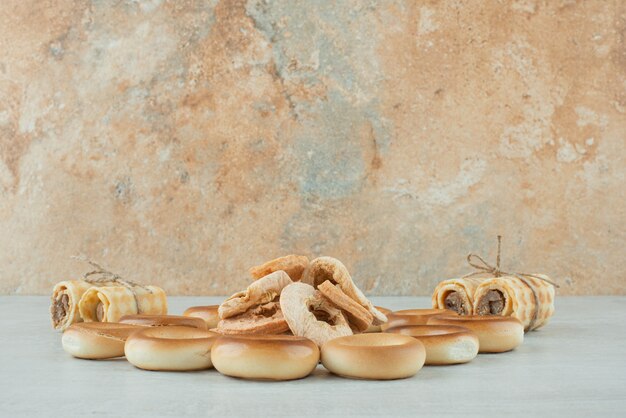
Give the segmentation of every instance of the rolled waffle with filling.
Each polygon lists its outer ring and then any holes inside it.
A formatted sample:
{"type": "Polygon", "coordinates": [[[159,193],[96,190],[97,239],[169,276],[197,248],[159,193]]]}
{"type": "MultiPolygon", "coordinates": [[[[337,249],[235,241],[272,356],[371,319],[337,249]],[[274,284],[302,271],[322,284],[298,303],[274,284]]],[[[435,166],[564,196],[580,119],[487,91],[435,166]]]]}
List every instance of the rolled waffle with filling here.
{"type": "Polygon", "coordinates": [[[53,328],[62,331],[66,329],[71,325],[83,321],[79,309],[79,303],[85,292],[94,285],[84,280],[69,280],[59,282],[54,286],[51,298],[51,304],[50,309],[51,321],[53,328]]]}
{"type": "Polygon", "coordinates": [[[554,302],[555,290],[553,285],[541,279],[550,280],[546,275],[535,274],[538,278],[526,275],[522,276],[506,276],[483,279],[482,283],[475,290],[473,301],[474,315],[488,315],[511,316],[517,318],[522,322],[525,331],[535,330],[545,325],[554,312],[554,302]]]}
{"type": "Polygon", "coordinates": [[[123,286],[108,286],[106,287],[92,287],[84,293],[79,303],[79,308],[80,314],[84,321],[89,322],[118,322],[122,316],[138,314],[161,315],[167,314],[167,298],[164,290],[156,286],[135,286],[131,287],[123,286]]]}
{"type": "Polygon", "coordinates": [[[436,309],[446,309],[454,311],[460,315],[472,315],[474,312],[474,294],[476,289],[485,279],[481,278],[468,277],[464,278],[458,278],[441,281],[436,287],[432,296],[432,307],[436,309]]]}

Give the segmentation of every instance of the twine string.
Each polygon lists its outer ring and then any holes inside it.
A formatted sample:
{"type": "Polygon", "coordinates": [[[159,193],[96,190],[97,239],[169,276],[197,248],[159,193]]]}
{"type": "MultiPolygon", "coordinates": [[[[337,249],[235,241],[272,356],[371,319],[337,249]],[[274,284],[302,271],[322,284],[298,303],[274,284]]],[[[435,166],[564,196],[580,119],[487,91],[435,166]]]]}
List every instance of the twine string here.
{"type": "Polygon", "coordinates": [[[501,251],[501,236],[498,234],[498,248],[496,260],[496,266],[493,266],[486,261],[480,256],[474,253],[467,254],[467,263],[477,271],[474,271],[461,277],[465,278],[480,274],[487,274],[492,275],[495,277],[500,277],[504,275],[522,276],[531,277],[548,283],[557,288],[561,287],[559,285],[552,281],[543,277],[534,274],[518,272],[505,272],[500,269],[501,251]]]}
{"type": "Polygon", "coordinates": [[[136,292],[136,288],[141,288],[152,294],[152,290],[147,287],[123,278],[118,274],[112,272],[106,269],[99,264],[82,255],[80,256],[72,256],[73,259],[85,262],[92,266],[95,270],[87,272],[83,276],[83,280],[92,284],[98,284],[113,283],[118,284],[128,289],[132,294],[136,303],[137,315],[142,313],[139,302],[138,296],[136,292]]]}
{"type": "Polygon", "coordinates": [[[518,272],[505,272],[500,269],[501,253],[501,235],[497,236],[498,241],[496,261],[495,267],[488,263],[485,259],[478,255],[473,253],[468,254],[467,259],[468,264],[476,270],[461,277],[462,279],[478,275],[483,275],[487,274],[495,277],[510,276],[514,276],[523,282],[532,292],[535,302],[535,307],[532,319],[529,325],[529,329],[532,329],[537,319],[539,310],[539,298],[534,287],[529,282],[527,278],[532,278],[540,280],[553,286],[559,289],[559,285],[552,281],[543,277],[533,274],[518,272]]]}

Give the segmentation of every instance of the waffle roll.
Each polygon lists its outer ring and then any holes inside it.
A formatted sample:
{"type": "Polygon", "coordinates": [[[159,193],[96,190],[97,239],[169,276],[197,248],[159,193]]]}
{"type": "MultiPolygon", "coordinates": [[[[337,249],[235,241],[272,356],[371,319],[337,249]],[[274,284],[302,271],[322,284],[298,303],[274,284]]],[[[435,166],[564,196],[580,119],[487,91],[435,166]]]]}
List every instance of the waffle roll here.
{"type": "Polygon", "coordinates": [[[436,287],[432,296],[432,307],[436,309],[448,309],[454,311],[460,315],[472,315],[474,312],[474,297],[475,291],[484,279],[472,277],[465,277],[446,280],[439,283],[436,287]]]}
{"type": "Polygon", "coordinates": [[[525,331],[535,330],[545,325],[554,312],[554,305],[555,289],[547,276],[539,274],[527,275],[517,274],[484,279],[476,289],[474,294],[473,305],[474,315],[490,315],[511,316],[517,318],[522,322],[525,331]]]}
{"type": "Polygon", "coordinates": [[[167,314],[167,300],[165,292],[160,287],[154,286],[133,286],[113,285],[115,286],[93,287],[89,288],[83,295],[79,303],[79,313],[85,322],[118,322],[121,317],[125,315],[143,314],[158,315],[163,315],[167,314]]]}
{"type": "Polygon", "coordinates": [[[51,298],[51,304],[50,308],[51,320],[53,328],[59,330],[63,331],[69,327],[72,323],[82,322],[82,318],[79,311],[79,302],[86,291],[94,285],[84,280],[69,280],[59,282],[54,286],[51,298]]]}

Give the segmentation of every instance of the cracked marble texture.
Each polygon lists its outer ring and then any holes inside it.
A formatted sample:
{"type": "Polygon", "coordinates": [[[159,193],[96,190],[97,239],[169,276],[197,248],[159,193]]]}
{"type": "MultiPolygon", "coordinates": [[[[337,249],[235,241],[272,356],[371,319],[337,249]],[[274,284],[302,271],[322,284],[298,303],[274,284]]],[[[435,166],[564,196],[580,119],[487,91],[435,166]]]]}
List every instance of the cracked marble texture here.
{"type": "Polygon", "coordinates": [[[393,1],[189,0],[171,1],[3,0],[0,9],[0,294],[47,294],[56,281],[73,278],[87,270],[69,256],[83,253],[134,281],[159,284],[170,294],[227,295],[246,286],[248,267],[287,253],[336,256],[349,267],[357,283],[370,295],[428,295],[439,280],[469,272],[464,256],[471,251],[494,260],[496,234],[503,234],[502,268],[550,274],[561,285],[560,294],[626,294],[626,5],[619,1],[393,1]]]}

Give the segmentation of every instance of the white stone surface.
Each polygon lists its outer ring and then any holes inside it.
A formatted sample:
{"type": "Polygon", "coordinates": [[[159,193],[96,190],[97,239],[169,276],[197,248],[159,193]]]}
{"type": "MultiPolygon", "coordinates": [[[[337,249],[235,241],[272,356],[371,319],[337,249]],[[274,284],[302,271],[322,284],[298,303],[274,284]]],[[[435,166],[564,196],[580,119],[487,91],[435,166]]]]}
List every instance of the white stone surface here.
{"type": "MultiPolygon", "coordinates": [[[[224,377],[214,370],[189,373],[149,372],[136,369],[124,360],[92,361],[73,359],[62,350],[59,334],[50,329],[47,297],[5,296],[0,298],[0,328],[2,335],[0,350],[0,417],[37,416],[130,416],[134,418],[161,416],[183,417],[200,416],[427,416],[624,416],[626,409],[626,297],[558,297],[556,315],[546,328],[526,335],[525,343],[514,352],[492,355],[481,355],[468,365],[425,367],[413,378],[396,381],[364,381],[344,379],[331,375],[320,366],[309,379],[287,382],[267,382],[247,381],[224,377]]],[[[429,306],[428,298],[380,297],[373,299],[376,304],[394,309],[429,306]]],[[[187,306],[218,303],[220,298],[192,297],[174,297],[170,299],[171,314],[180,314],[187,306]]]]}

